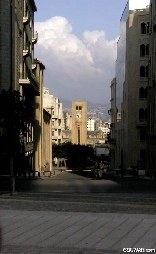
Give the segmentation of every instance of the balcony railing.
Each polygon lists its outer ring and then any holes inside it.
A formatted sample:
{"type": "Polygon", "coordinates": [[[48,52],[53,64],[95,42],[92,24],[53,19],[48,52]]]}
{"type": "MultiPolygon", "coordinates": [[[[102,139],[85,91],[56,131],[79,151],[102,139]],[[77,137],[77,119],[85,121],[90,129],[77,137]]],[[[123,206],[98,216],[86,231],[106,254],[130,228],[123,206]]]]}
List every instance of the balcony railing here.
{"type": "Polygon", "coordinates": [[[33,44],[37,43],[38,39],[38,35],[37,31],[36,31],[33,36],[32,41],[33,44]]]}
{"type": "Polygon", "coordinates": [[[147,125],[147,120],[143,119],[140,119],[136,124],[137,127],[146,127],[147,125]]]}
{"type": "Polygon", "coordinates": [[[23,51],[23,55],[24,57],[28,55],[29,54],[29,50],[28,49],[24,49],[23,51]]]}
{"type": "Polygon", "coordinates": [[[39,90],[39,82],[35,75],[29,71],[28,76],[29,77],[25,78],[19,79],[19,84],[23,86],[25,86],[26,89],[32,89],[35,96],[36,95],[40,95],[39,90]]]}
{"type": "Polygon", "coordinates": [[[29,18],[30,17],[26,16],[24,17],[23,18],[23,24],[27,24],[29,22],[29,18]]]}

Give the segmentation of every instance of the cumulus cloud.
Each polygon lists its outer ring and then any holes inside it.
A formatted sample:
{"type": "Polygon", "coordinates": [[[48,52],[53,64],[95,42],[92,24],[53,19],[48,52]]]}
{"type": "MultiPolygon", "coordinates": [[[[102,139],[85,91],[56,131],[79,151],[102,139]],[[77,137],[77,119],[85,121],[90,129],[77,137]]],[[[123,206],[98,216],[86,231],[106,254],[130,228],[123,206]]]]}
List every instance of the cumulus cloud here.
{"type": "Polygon", "coordinates": [[[84,31],[82,40],[72,33],[72,26],[66,18],[57,16],[43,22],[35,22],[35,28],[40,36],[38,42],[35,46],[35,57],[42,61],[46,67],[44,81],[44,85],[50,88],[50,91],[54,96],[72,101],[77,100],[83,100],[90,101],[94,103],[108,103],[110,99],[110,84],[112,79],[114,78],[115,72],[116,48],[117,38],[112,41],[108,41],[104,31],[84,31]]]}

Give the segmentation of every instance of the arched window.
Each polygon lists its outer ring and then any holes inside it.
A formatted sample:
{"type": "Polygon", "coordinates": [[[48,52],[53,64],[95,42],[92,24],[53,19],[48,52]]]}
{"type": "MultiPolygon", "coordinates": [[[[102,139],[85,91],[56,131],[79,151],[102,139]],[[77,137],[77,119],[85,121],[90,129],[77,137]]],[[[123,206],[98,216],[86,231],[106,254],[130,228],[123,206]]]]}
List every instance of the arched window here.
{"type": "Polygon", "coordinates": [[[141,23],[141,34],[146,34],[146,25],[143,21],[143,23],[141,23]]]}
{"type": "Polygon", "coordinates": [[[141,66],[140,69],[140,77],[145,77],[145,66],[141,66]]]}
{"type": "Polygon", "coordinates": [[[144,109],[142,108],[140,109],[139,110],[139,119],[140,121],[144,121],[145,114],[144,113],[144,109]]]}
{"type": "Polygon", "coordinates": [[[147,22],[146,27],[146,32],[149,33],[149,22],[147,22]]]}
{"type": "Polygon", "coordinates": [[[146,47],[146,55],[149,55],[149,44],[147,44],[146,47]]]}
{"type": "Polygon", "coordinates": [[[139,98],[144,98],[145,96],[145,92],[143,87],[140,87],[139,92],[139,98]]]}
{"type": "Polygon", "coordinates": [[[145,117],[146,122],[147,121],[148,115],[148,109],[146,107],[144,115],[145,117]]]}
{"type": "Polygon", "coordinates": [[[140,45],[140,56],[143,57],[145,56],[145,49],[146,49],[144,44],[140,45]]]}
{"type": "Polygon", "coordinates": [[[148,72],[149,69],[147,64],[146,69],[146,77],[148,77],[148,74],[149,70],[148,72]]]}
{"type": "Polygon", "coordinates": [[[140,129],[140,139],[141,141],[145,141],[147,138],[147,130],[143,129],[140,129]]]}
{"type": "Polygon", "coordinates": [[[148,94],[147,95],[148,91],[148,87],[146,87],[144,91],[144,98],[147,98],[148,94]]]}

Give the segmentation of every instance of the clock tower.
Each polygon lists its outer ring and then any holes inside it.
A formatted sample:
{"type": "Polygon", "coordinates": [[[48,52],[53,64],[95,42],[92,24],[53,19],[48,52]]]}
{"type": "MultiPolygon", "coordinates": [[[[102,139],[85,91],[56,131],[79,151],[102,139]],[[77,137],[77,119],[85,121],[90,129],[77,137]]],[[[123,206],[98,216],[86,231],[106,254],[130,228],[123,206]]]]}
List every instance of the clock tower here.
{"type": "Polygon", "coordinates": [[[72,143],[74,144],[87,145],[87,102],[83,101],[75,101],[77,102],[72,102],[72,143]]]}

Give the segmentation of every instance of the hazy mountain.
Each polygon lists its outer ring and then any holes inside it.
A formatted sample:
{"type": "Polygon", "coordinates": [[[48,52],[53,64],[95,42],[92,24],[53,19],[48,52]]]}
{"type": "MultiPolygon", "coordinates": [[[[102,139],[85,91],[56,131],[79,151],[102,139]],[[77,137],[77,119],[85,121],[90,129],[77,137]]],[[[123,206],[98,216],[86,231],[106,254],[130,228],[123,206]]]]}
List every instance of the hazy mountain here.
{"type": "MultiPolygon", "coordinates": [[[[108,115],[108,111],[110,108],[110,103],[103,104],[99,104],[90,102],[87,102],[88,110],[88,116],[91,117],[97,117],[104,121],[105,121],[105,122],[110,120],[110,115],[108,115]]],[[[63,100],[65,99],[60,99],[61,104],[62,102],[63,107],[63,111],[70,112],[71,112],[72,102],[73,101],[63,100]]]]}

